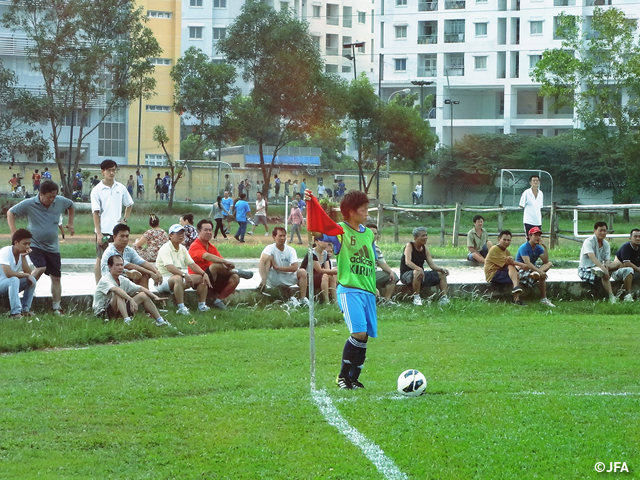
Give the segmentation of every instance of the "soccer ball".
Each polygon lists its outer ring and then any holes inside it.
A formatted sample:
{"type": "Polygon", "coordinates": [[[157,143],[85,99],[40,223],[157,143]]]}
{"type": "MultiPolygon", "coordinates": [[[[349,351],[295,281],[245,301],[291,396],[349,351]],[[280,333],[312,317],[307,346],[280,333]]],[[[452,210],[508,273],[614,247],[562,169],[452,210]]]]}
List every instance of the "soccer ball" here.
{"type": "Polygon", "coordinates": [[[397,385],[398,392],[406,396],[417,396],[421,395],[426,391],[427,383],[425,376],[419,371],[414,369],[410,369],[403,372],[398,378],[397,385]]]}

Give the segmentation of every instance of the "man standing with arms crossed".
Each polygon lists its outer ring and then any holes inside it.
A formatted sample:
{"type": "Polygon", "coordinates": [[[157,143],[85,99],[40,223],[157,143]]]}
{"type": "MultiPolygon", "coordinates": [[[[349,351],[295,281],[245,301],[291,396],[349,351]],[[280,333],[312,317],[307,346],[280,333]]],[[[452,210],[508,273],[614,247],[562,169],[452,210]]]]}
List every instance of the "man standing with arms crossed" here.
{"type": "Polygon", "coordinates": [[[115,180],[117,165],[115,161],[108,159],[101,162],[101,169],[103,176],[103,180],[91,190],[91,206],[95,231],[96,255],[96,261],[94,269],[95,280],[97,285],[101,277],[101,259],[104,252],[113,238],[113,229],[119,223],[127,223],[134,202],[126,187],[115,180]],[[123,204],[125,208],[124,216],[121,216],[123,204]]]}
{"type": "Polygon", "coordinates": [[[74,204],[71,200],[58,195],[58,185],[51,181],[43,181],[38,195],[23,201],[13,206],[7,213],[7,220],[12,236],[16,231],[15,216],[27,216],[29,221],[27,229],[32,233],[31,252],[29,256],[35,267],[32,274],[37,281],[43,273],[50,276],[53,307],[54,315],[62,315],[61,304],[61,261],[58,240],[58,223],[61,215],[68,211],[68,223],[66,228],[72,237],[75,232],[73,224],[75,212],[74,204]]]}
{"type": "Polygon", "coordinates": [[[529,180],[531,187],[523,192],[519,203],[519,207],[524,209],[523,219],[525,234],[528,240],[528,232],[534,227],[542,228],[542,215],[541,210],[543,206],[543,193],[539,190],[540,182],[540,177],[537,175],[532,175],[529,180]]]}

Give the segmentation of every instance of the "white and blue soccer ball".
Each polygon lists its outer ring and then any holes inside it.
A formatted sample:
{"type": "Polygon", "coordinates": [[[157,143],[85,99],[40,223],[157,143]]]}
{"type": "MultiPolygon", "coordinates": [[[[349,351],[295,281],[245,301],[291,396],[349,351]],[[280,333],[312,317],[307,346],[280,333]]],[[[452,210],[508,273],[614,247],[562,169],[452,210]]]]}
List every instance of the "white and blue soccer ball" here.
{"type": "Polygon", "coordinates": [[[427,381],[424,375],[419,371],[415,369],[410,369],[403,372],[398,378],[397,385],[398,392],[406,396],[417,396],[421,395],[425,392],[427,385],[427,381]]]}

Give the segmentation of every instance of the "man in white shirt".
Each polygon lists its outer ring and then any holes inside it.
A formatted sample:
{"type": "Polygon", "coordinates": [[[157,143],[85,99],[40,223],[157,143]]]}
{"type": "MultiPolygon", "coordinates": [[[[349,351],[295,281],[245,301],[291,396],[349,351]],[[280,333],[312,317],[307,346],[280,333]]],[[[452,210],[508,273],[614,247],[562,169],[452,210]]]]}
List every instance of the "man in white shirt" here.
{"type": "Polygon", "coordinates": [[[112,255],[108,260],[108,273],[100,279],[94,294],[93,309],[96,316],[107,320],[121,316],[126,324],[130,324],[132,318],[141,303],[147,312],[156,320],[156,326],[166,326],[170,325],[159,313],[153,301],[164,300],[143,287],[135,284],[122,275],[124,268],[124,261],[120,255],[112,255]]]}
{"type": "MultiPolygon", "coordinates": [[[[261,282],[258,288],[261,293],[267,287],[275,288],[278,287],[292,287],[300,284],[301,276],[306,282],[306,271],[299,270],[299,264],[297,254],[294,248],[286,245],[286,230],[282,227],[275,227],[272,233],[274,239],[274,243],[266,246],[262,252],[259,262],[259,271],[261,278],[261,282]]],[[[302,297],[302,302],[307,306],[309,302],[306,297],[302,297]]],[[[291,303],[299,305],[299,303],[295,297],[292,297],[291,303]]],[[[305,295],[301,291],[301,296],[305,295]]]]}
{"type": "Polygon", "coordinates": [[[21,318],[24,316],[31,316],[30,309],[36,285],[36,280],[31,274],[31,269],[26,258],[31,251],[30,247],[32,235],[28,229],[17,229],[12,237],[12,245],[4,247],[0,250],[0,295],[5,295],[8,293],[10,304],[12,318],[21,318]],[[22,299],[21,300],[18,293],[24,291],[22,299]]]}
{"type": "Polygon", "coordinates": [[[610,244],[605,240],[607,232],[607,226],[606,222],[600,221],[594,224],[594,235],[586,239],[583,243],[580,253],[580,257],[578,273],[580,278],[590,284],[595,285],[599,277],[605,290],[609,297],[611,303],[616,303],[617,299],[612,290],[611,279],[615,280],[624,281],[627,275],[632,275],[633,271],[630,267],[625,267],[612,271],[610,263],[610,244]]]}
{"type": "Polygon", "coordinates": [[[266,207],[266,201],[262,197],[261,191],[256,193],[257,198],[255,203],[256,207],[256,211],[253,218],[254,225],[252,229],[248,234],[252,235],[257,226],[260,224],[264,225],[265,229],[265,233],[264,236],[269,236],[267,220],[266,207]]]}
{"type": "Polygon", "coordinates": [[[117,171],[117,162],[108,159],[101,162],[101,169],[104,179],[91,190],[91,207],[93,215],[96,249],[96,261],[94,271],[96,285],[101,277],[101,259],[103,254],[112,238],[113,230],[117,223],[126,223],[131,213],[133,200],[126,187],[115,179],[117,171]],[[123,205],[125,209],[124,215],[121,214],[123,205]]]}
{"type": "Polygon", "coordinates": [[[109,257],[115,255],[119,255],[123,258],[124,264],[124,275],[133,282],[144,287],[148,288],[149,280],[152,279],[157,287],[162,281],[162,276],[153,264],[143,259],[133,248],[128,245],[130,234],[130,227],[123,223],[115,225],[113,232],[114,242],[108,246],[103,255],[101,261],[101,275],[104,276],[108,274],[109,270],[107,261],[109,257]]]}
{"type": "Polygon", "coordinates": [[[206,304],[208,289],[212,287],[209,277],[205,273],[192,259],[183,243],[185,235],[184,225],[174,224],[169,229],[169,241],[159,249],[156,261],[157,269],[163,277],[163,282],[157,288],[158,293],[173,293],[178,307],[177,313],[181,315],[189,315],[191,311],[184,305],[184,290],[191,287],[197,291],[199,311],[204,312],[210,309],[206,304]],[[187,272],[187,267],[195,273],[190,276],[187,272]]]}
{"type": "Polygon", "coordinates": [[[539,190],[540,182],[540,177],[537,175],[532,175],[529,180],[531,187],[523,192],[519,203],[519,207],[524,209],[523,221],[525,234],[528,240],[528,232],[534,227],[542,228],[542,215],[541,210],[543,206],[543,192],[539,190]]]}
{"type": "Polygon", "coordinates": [[[413,204],[418,204],[422,203],[422,193],[423,187],[420,180],[417,184],[415,187],[415,189],[412,193],[413,204]]]}

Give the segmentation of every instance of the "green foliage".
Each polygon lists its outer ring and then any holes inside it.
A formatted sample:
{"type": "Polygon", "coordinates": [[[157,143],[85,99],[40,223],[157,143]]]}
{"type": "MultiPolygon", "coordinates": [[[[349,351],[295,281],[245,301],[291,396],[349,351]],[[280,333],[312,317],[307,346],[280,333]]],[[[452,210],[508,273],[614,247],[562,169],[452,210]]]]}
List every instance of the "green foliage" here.
{"type": "Polygon", "coordinates": [[[640,123],[640,49],[636,35],[637,20],[628,18],[619,9],[595,7],[591,20],[590,30],[581,31],[579,27],[581,20],[571,16],[563,15],[559,17],[562,47],[546,50],[531,75],[533,80],[542,83],[540,94],[554,98],[558,106],[570,106],[575,108],[576,116],[584,125],[583,137],[597,155],[614,194],[614,201],[628,203],[637,191],[632,183],[627,182],[627,178],[637,178],[640,173],[640,168],[634,156],[640,123]]]}
{"type": "Polygon", "coordinates": [[[225,38],[217,43],[218,52],[224,55],[228,63],[239,68],[243,79],[253,85],[249,96],[233,99],[230,115],[231,129],[235,138],[250,138],[259,148],[261,168],[265,185],[269,185],[276,156],[281,148],[293,141],[302,140],[320,130],[327,130],[338,122],[342,115],[345,95],[342,82],[338,77],[325,74],[323,62],[310,34],[307,24],[294,17],[289,9],[283,9],[277,12],[265,3],[252,1],[244,3],[241,13],[229,27],[225,38]],[[264,146],[275,147],[271,158],[265,157],[264,146]]]}
{"type": "Polygon", "coordinates": [[[400,161],[406,166],[416,169],[434,147],[438,138],[431,132],[428,121],[424,121],[420,116],[420,110],[407,106],[399,101],[388,104],[382,103],[375,93],[367,76],[364,73],[350,83],[348,99],[348,125],[353,131],[358,150],[358,157],[356,161],[365,191],[368,192],[376,175],[371,175],[369,182],[365,181],[364,170],[373,170],[376,174],[385,161],[388,154],[400,161]]]}
{"type": "Polygon", "coordinates": [[[151,75],[155,69],[149,59],[159,56],[161,49],[150,29],[145,26],[146,10],[126,0],[45,0],[34,2],[13,0],[2,18],[3,26],[28,37],[25,49],[34,71],[42,75],[45,95],[35,100],[23,91],[22,115],[47,120],[51,126],[55,160],[58,164],[63,194],[71,197],[74,175],[67,179],[67,169],[76,172],[81,154],[65,160],[62,156],[61,136],[66,117],[73,112],[78,113],[77,143],[76,152],[80,151],[83,141],[109,116],[128,106],[133,100],[150,96],[155,86],[155,80],[151,75]],[[100,105],[100,118],[93,124],[88,124],[91,107],[96,103],[100,105]]]}
{"type": "Polygon", "coordinates": [[[213,63],[205,53],[194,47],[190,47],[178,61],[171,71],[171,77],[174,82],[174,110],[183,114],[183,121],[191,123],[192,134],[181,145],[181,158],[186,161],[202,157],[202,152],[207,144],[219,145],[223,142],[228,134],[228,127],[225,113],[229,107],[229,99],[239,94],[240,90],[233,86],[236,79],[236,72],[234,67],[225,63],[213,63]]]}

